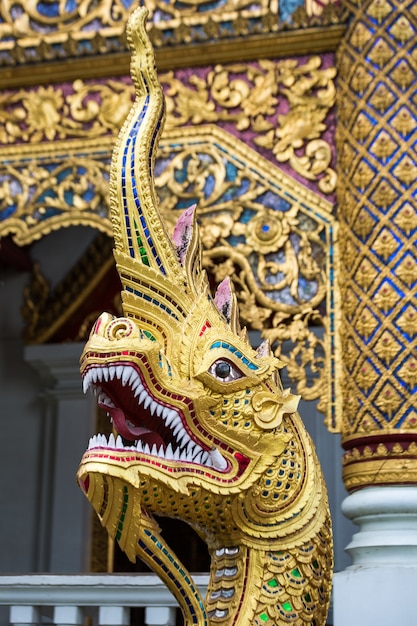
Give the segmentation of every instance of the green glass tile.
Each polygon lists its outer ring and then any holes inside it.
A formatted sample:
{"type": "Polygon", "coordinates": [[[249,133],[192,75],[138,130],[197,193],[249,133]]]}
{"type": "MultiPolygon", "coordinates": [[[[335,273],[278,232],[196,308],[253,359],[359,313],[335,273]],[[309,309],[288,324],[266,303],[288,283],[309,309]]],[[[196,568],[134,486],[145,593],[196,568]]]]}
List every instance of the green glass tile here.
{"type": "Polygon", "coordinates": [[[288,601],[282,604],[282,608],[287,612],[292,611],[292,606],[290,602],[288,601]]]}
{"type": "Polygon", "coordinates": [[[259,618],[263,621],[265,622],[269,620],[267,613],[263,613],[259,615],[259,618]]]}
{"type": "Polygon", "coordinates": [[[301,578],[301,574],[298,568],[296,568],[291,571],[291,575],[296,578],[301,578]]]}
{"type": "Polygon", "coordinates": [[[274,588],[278,586],[278,583],[276,579],[272,579],[270,580],[269,580],[267,584],[269,587],[273,587],[274,588]]]}

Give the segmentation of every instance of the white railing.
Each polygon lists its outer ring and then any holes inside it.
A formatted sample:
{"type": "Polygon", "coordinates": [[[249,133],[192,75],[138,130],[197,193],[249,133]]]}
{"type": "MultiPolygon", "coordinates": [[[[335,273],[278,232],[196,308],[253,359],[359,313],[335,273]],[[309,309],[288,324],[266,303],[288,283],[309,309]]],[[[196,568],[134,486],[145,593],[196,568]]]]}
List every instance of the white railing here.
{"type": "MultiPolygon", "coordinates": [[[[42,624],[61,626],[81,626],[86,623],[99,626],[128,626],[130,622],[130,608],[135,607],[144,607],[144,623],[148,626],[174,626],[176,621],[177,602],[157,576],[149,574],[126,575],[122,574],[76,575],[18,575],[0,576],[0,607],[9,607],[9,617],[6,623],[12,626],[36,626],[42,624]]],[[[204,598],[208,582],[208,574],[195,574],[193,578],[204,598]]]]}

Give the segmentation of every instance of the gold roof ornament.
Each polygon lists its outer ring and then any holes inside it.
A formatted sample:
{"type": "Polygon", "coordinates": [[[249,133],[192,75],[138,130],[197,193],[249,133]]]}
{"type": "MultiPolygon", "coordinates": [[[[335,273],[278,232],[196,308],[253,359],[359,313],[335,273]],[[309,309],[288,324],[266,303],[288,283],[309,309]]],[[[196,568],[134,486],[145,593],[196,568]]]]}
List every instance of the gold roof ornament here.
{"type": "Polygon", "coordinates": [[[144,27],[146,9],[137,9],[128,23],[128,37],[132,50],[132,75],[137,95],[114,152],[111,171],[111,208],[117,268],[122,284],[122,319],[103,313],[96,322],[80,359],[84,389],[96,391],[99,406],[110,414],[115,432],[108,438],[101,434],[92,437],[77,474],[79,483],[104,526],[133,562],[139,556],[159,575],[179,601],[186,624],[211,624],[238,625],[295,623],[324,626],[330,597],[332,562],[332,536],[326,489],[314,448],[297,411],[299,397],[282,388],[279,373],[282,363],[272,354],[267,341],[254,351],[239,324],[237,304],[229,278],[224,279],[213,298],[201,262],[201,247],[193,205],[181,214],[171,240],[161,217],[154,185],[154,160],[164,116],[164,99],[154,66],[153,51],[144,27]],[[205,602],[190,576],[162,538],[152,514],[180,519],[188,523],[206,542],[211,556],[211,577],[205,602]]]}

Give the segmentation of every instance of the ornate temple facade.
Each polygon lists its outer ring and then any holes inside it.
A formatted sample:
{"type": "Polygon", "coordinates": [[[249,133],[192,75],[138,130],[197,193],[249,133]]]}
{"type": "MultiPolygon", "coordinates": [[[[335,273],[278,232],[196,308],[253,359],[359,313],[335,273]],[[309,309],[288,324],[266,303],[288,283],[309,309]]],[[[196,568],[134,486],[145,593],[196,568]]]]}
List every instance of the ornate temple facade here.
{"type": "MultiPolygon", "coordinates": [[[[384,0],[330,2],[310,0],[242,2],[149,2],[149,31],[166,100],[167,118],[154,173],[161,209],[170,230],[183,210],[196,202],[204,250],[203,263],[213,287],[228,276],[234,281],[241,317],[255,343],[268,338],[276,355],[286,363],[286,383],[306,401],[300,412],[315,441],[328,485],[336,543],[334,625],[374,623],[360,621],[366,599],[377,621],[389,614],[377,608],[401,566],[416,573],[417,411],[414,397],[417,386],[416,140],[417,4],[384,0]],[[342,500],[346,516],[359,524],[359,532],[341,513],[342,500]]],[[[1,478],[1,572],[122,572],[128,567],[113,544],[107,542],[78,493],[74,475],[88,436],[105,422],[89,398],[82,395],[77,360],[94,321],[102,310],[120,314],[120,285],[113,259],[108,187],[111,152],[134,97],[125,33],[126,19],[135,5],[131,0],[5,3],[0,12],[0,270],[0,377],[4,441],[1,478]]],[[[207,562],[196,537],[190,537],[186,556],[190,569],[204,571],[207,562]]],[[[184,551],[183,529],[168,525],[165,531],[184,551]]],[[[401,590],[407,612],[408,587],[401,590]]],[[[412,623],[403,612],[397,623],[412,623]]]]}

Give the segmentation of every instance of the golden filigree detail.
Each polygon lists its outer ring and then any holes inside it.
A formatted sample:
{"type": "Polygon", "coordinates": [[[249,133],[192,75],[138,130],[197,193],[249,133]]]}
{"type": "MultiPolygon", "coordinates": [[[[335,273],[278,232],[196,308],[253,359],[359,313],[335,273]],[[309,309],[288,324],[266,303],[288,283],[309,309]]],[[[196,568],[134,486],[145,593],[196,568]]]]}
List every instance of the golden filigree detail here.
{"type": "Polygon", "coordinates": [[[352,45],[359,50],[362,50],[363,48],[372,37],[372,34],[366,26],[362,23],[358,22],[353,30],[351,38],[352,45]]]}
{"type": "Polygon", "coordinates": [[[415,75],[413,70],[405,59],[397,64],[391,72],[391,76],[400,89],[404,89],[409,87],[413,82],[415,78],[415,75]]]}
{"type": "Polygon", "coordinates": [[[77,79],[70,90],[65,91],[59,87],[40,87],[29,90],[21,90],[0,96],[0,140],[3,145],[25,142],[37,143],[47,140],[51,141],[78,138],[90,139],[118,132],[131,104],[134,88],[125,80],[109,80],[104,84],[85,82],[77,79]]]}
{"type": "Polygon", "coordinates": [[[166,87],[167,101],[167,110],[173,114],[167,121],[168,128],[178,127],[188,123],[215,122],[232,122],[240,132],[247,129],[256,132],[255,143],[271,151],[279,163],[289,162],[296,172],[308,180],[318,181],[319,187],[324,193],[331,193],[335,186],[335,175],[331,166],[332,154],[330,145],[321,137],[326,129],[325,119],[334,102],[335,96],[334,80],[335,75],[334,68],[322,69],[320,57],[311,57],[304,65],[294,61],[260,61],[258,67],[246,64],[226,66],[216,66],[208,75],[206,80],[193,77],[187,86],[176,78],[173,73],[162,75],[161,80],[166,87]],[[278,105],[284,99],[288,105],[288,113],[279,113],[278,105]],[[278,124],[272,124],[272,116],[278,113],[278,124]]]}
{"type": "Polygon", "coordinates": [[[394,308],[398,301],[398,293],[389,283],[385,282],[378,290],[374,295],[373,300],[379,309],[386,313],[394,308]]]}
{"type": "Polygon", "coordinates": [[[380,159],[384,160],[392,154],[397,147],[396,143],[392,140],[388,133],[382,131],[378,136],[373,144],[371,145],[370,150],[372,152],[380,159]]]}
{"type": "Polygon", "coordinates": [[[352,89],[360,95],[362,95],[365,90],[372,80],[367,71],[365,67],[360,64],[355,70],[352,76],[351,81],[351,85],[352,89]]]}
{"type": "MultiPolygon", "coordinates": [[[[392,58],[392,49],[388,45],[385,40],[381,38],[376,43],[371,49],[369,57],[373,62],[381,68],[385,66],[388,61],[392,58]]],[[[368,34],[368,40],[373,36],[367,30],[368,34]]]]}
{"type": "Polygon", "coordinates": [[[356,379],[360,387],[366,392],[367,392],[373,387],[375,383],[378,378],[378,375],[372,366],[368,363],[364,363],[360,368],[356,379]]]}
{"type": "MultiPolygon", "coordinates": [[[[398,242],[388,228],[384,228],[380,233],[376,239],[374,243],[373,248],[385,261],[395,252],[399,245],[398,242]]],[[[387,198],[387,204],[389,204],[389,200],[387,198]]],[[[374,198],[376,202],[375,194],[374,198]]],[[[382,194],[382,188],[381,191],[382,194]]]]}
{"type": "Polygon", "coordinates": [[[405,202],[405,203],[397,214],[394,218],[394,223],[400,227],[408,237],[412,231],[417,227],[417,213],[414,207],[409,202],[405,202]]]}
{"type": "Polygon", "coordinates": [[[406,333],[411,337],[417,336],[417,313],[414,307],[410,303],[406,308],[404,312],[399,316],[396,322],[399,327],[406,333]]]}
{"type": "MultiPolygon", "coordinates": [[[[354,232],[363,237],[367,235],[371,232],[375,225],[376,219],[363,207],[358,214],[357,218],[354,223],[353,228],[354,232]]],[[[358,183],[360,185],[359,180],[358,183]]]]}
{"type": "Polygon", "coordinates": [[[409,110],[406,106],[403,106],[397,113],[391,121],[392,127],[404,136],[411,132],[414,128],[414,119],[409,110]]]}
{"type": "Polygon", "coordinates": [[[359,316],[357,322],[356,326],[359,333],[367,339],[369,338],[378,326],[378,322],[370,310],[366,308],[359,316]]]}
{"type": "Polygon", "coordinates": [[[356,282],[364,289],[366,290],[372,285],[373,285],[378,273],[374,266],[365,258],[361,263],[355,275],[356,282]]]}
{"type": "Polygon", "coordinates": [[[375,401],[375,405],[391,418],[398,408],[402,402],[402,398],[391,383],[386,383],[381,391],[375,401]]]}
{"type": "MultiPolygon", "coordinates": [[[[355,138],[359,141],[363,141],[367,137],[368,137],[370,132],[372,128],[372,125],[368,117],[363,113],[361,111],[357,117],[356,122],[353,128],[352,133],[355,138]]],[[[350,146],[350,150],[352,150],[352,146],[350,146]]]]}
{"type": "Polygon", "coordinates": [[[391,27],[390,31],[399,42],[403,44],[415,36],[415,31],[409,21],[405,16],[406,15],[401,15],[391,27]]]}
{"type": "Polygon", "coordinates": [[[396,275],[410,288],[412,284],[417,283],[417,262],[415,258],[410,255],[404,258],[401,262],[396,269],[396,275]]]}
{"type": "Polygon", "coordinates": [[[389,331],[384,331],[377,341],[374,347],[374,352],[387,364],[391,362],[394,359],[401,349],[401,345],[398,343],[389,331]]]}
{"type": "Polygon", "coordinates": [[[417,177],[417,166],[414,160],[407,155],[400,162],[394,169],[393,172],[396,177],[408,187],[417,177]]]}
{"type": "Polygon", "coordinates": [[[413,357],[409,357],[401,367],[398,371],[400,378],[413,390],[417,385],[417,359],[413,357]]]}
{"type": "MultiPolygon", "coordinates": [[[[388,90],[384,84],[377,86],[373,94],[369,100],[372,105],[378,112],[383,113],[388,110],[395,100],[395,96],[392,92],[388,90]]],[[[370,131],[372,126],[371,124],[369,129],[370,131]]]]}
{"type": "Polygon", "coordinates": [[[367,8],[366,13],[375,19],[380,22],[385,18],[392,12],[393,8],[390,3],[386,0],[373,0],[373,2],[369,4],[367,8]]]}

